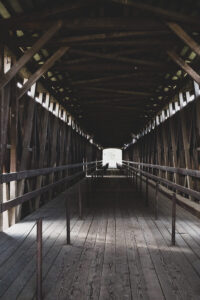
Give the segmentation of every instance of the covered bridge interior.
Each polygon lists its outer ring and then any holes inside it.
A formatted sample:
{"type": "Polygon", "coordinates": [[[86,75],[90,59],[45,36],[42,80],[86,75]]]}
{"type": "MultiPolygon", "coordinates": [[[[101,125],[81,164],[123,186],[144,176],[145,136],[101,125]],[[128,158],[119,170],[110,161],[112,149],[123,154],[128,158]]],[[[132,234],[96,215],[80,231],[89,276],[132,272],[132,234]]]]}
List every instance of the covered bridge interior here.
{"type": "Polygon", "coordinates": [[[87,0],[83,1],[45,0],[0,0],[0,299],[10,300],[19,299],[91,299],[149,299],[153,300],[170,299],[200,299],[200,88],[200,4],[198,0],[167,0],[87,0]],[[115,170],[108,169],[108,165],[102,163],[102,152],[108,148],[122,149],[123,160],[115,170]]]}

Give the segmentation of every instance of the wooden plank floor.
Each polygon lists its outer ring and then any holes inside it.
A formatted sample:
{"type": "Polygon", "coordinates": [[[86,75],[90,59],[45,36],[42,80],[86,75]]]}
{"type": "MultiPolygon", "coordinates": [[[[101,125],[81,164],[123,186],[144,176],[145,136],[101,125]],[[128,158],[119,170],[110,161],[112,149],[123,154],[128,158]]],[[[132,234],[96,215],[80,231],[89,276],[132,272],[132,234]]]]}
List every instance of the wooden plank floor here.
{"type": "Polygon", "coordinates": [[[35,299],[35,256],[36,252],[35,235],[35,228],[31,231],[36,218],[44,217],[43,232],[44,245],[43,254],[43,283],[44,299],[54,300],[59,299],[98,299],[102,300],[111,299],[150,299],[155,300],[170,299],[200,299],[200,221],[182,209],[178,207],[177,228],[177,246],[171,247],[171,221],[170,216],[171,202],[159,199],[159,218],[155,222],[151,208],[145,208],[144,201],[125,178],[105,178],[103,182],[96,185],[96,191],[93,195],[90,209],[84,210],[84,216],[81,221],[76,214],[73,214],[71,224],[71,235],[72,245],[68,246],[65,243],[65,221],[64,196],[60,196],[29,216],[22,222],[12,227],[4,233],[0,233],[0,295],[1,299],[9,300],[16,299],[24,300],[35,299]]]}

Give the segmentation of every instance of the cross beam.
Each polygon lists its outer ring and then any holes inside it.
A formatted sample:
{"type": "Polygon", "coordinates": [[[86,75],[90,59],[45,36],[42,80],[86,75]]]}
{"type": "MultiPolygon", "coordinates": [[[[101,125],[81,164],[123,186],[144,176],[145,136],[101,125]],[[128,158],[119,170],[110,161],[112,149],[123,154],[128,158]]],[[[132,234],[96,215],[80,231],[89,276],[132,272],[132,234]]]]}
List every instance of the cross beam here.
{"type": "Polygon", "coordinates": [[[132,59],[119,56],[112,55],[108,54],[104,54],[93,52],[78,50],[70,49],[70,52],[75,54],[98,58],[103,59],[118,61],[120,62],[132,64],[136,64],[148,66],[155,67],[166,67],[166,64],[164,64],[160,62],[156,62],[147,60],[137,59],[132,59]]]}
{"type": "Polygon", "coordinates": [[[182,29],[180,25],[176,24],[177,23],[168,22],[167,24],[172,31],[181,39],[197,54],[200,55],[200,45],[193,39],[182,29]]]}
{"type": "Polygon", "coordinates": [[[70,47],[62,47],[54,53],[42,66],[42,67],[35,72],[28,80],[19,91],[19,92],[17,96],[18,101],[30,88],[45,72],[47,72],[48,69],[51,68],[56,61],[57,60],[62,57],[69,48],[70,47]]]}
{"type": "Polygon", "coordinates": [[[83,87],[85,88],[81,88],[84,90],[100,92],[112,93],[119,94],[131,95],[142,96],[152,96],[152,93],[148,92],[144,92],[128,90],[118,90],[102,88],[92,87],[83,87]]]}
{"type": "Polygon", "coordinates": [[[181,58],[173,51],[167,51],[167,53],[172,60],[177,64],[194,80],[199,84],[200,84],[200,77],[198,73],[191,68],[193,67],[191,67],[181,58]]]}
{"type": "Polygon", "coordinates": [[[10,82],[12,79],[17,73],[31,58],[36,52],[40,50],[42,46],[48,42],[57,31],[61,28],[62,24],[62,22],[58,22],[52,26],[31,48],[31,49],[26,52],[25,53],[12,67],[9,71],[0,78],[0,89],[10,82]]]}

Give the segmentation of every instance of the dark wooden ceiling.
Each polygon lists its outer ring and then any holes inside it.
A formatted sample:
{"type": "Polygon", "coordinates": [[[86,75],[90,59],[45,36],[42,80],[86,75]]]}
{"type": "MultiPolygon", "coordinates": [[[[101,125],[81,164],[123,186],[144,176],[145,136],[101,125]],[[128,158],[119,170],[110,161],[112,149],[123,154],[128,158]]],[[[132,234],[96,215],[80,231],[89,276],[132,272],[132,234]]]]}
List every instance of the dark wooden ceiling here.
{"type": "Polygon", "coordinates": [[[170,101],[187,79],[184,72],[167,56],[167,51],[173,49],[192,65],[198,66],[199,61],[197,57],[191,57],[192,51],[170,29],[167,22],[176,22],[199,43],[200,22],[199,15],[200,1],[166,1],[162,0],[138,1],[109,0],[105,1],[86,1],[12,0],[1,1],[6,12],[0,7],[2,18],[0,25],[4,34],[5,43],[19,56],[28,48],[32,46],[39,36],[53,24],[61,20],[63,24],[59,32],[34,57],[28,65],[31,71],[37,70],[39,66],[61,46],[69,46],[69,51],[41,78],[42,82],[63,106],[74,115],[85,130],[94,136],[95,141],[105,147],[122,147],[124,143],[130,142],[132,134],[137,134],[155,115],[160,110],[170,101]]]}

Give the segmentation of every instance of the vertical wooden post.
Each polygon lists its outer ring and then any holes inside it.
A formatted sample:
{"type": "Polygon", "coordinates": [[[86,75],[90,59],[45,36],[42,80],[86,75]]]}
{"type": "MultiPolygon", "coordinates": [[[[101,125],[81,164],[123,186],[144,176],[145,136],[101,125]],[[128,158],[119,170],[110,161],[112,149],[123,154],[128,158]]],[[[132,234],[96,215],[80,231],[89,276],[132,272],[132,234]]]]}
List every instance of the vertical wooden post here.
{"type": "Polygon", "coordinates": [[[66,237],[67,245],[70,245],[70,241],[71,243],[70,238],[70,202],[69,197],[67,194],[66,203],[65,201],[66,207],[66,237]]]}
{"type": "Polygon", "coordinates": [[[136,186],[136,191],[138,191],[138,174],[136,170],[135,176],[136,176],[135,180],[136,186]]]}
{"type": "Polygon", "coordinates": [[[155,208],[154,206],[155,212],[155,220],[159,219],[158,218],[158,198],[159,184],[160,183],[156,182],[156,186],[155,201],[155,208]]]}
{"type": "Polygon", "coordinates": [[[37,289],[36,294],[37,300],[42,300],[42,220],[41,218],[37,220],[37,268],[36,273],[37,279],[37,289]]]}
{"type": "Polygon", "coordinates": [[[142,179],[141,166],[140,167],[140,194],[142,194],[142,179]]]}
{"type": "Polygon", "coordinates": [[[81,191],[82,193],[81,187],[81,183],[79,183],[79,218],[82,219],[82,194],[81,191]]]}
{"type": "MultiPolygon", "coordinates": [[[[16,98],[16,80],[13,79],[11,82],[11,98],[10,119],[10,142],[11,146],[10,153],[10,172],[16,172],[17,170],[17,141],[18,121],[18,101],[16,98]]],[[[17,195],[17,182],[15,181],[11,181],[10,184],[10,199],[14,199],[17,195]]],[[[13,208],[9,210],[9,225],[14,225],[16,221],[16,208],[13,208]]]]}
{"type": "Polygon", "coordinates": [[[149,200],[148,193],[148,177],[146,177],[146,194],[145,203],[148,208],[148,203],[149,205],[148,200],[149,200]]]}
{"type": "Polygon", "coordinates": [[[176,220],[176,193],[173,193],[172,198],[172,231],[171,240],[173,247],[175,244],[175,236],[176,220]]]}

